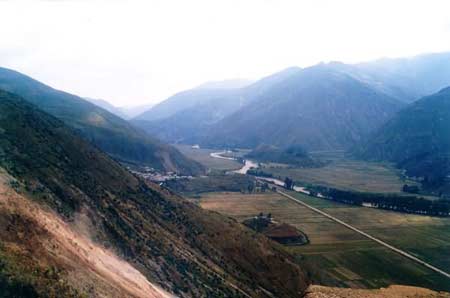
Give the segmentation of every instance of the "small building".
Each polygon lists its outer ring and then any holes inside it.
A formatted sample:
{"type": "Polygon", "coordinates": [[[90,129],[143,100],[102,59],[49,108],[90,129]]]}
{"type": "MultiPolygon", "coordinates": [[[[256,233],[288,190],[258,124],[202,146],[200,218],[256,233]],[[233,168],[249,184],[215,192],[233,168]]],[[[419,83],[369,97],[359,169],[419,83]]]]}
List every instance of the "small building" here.
{"type": "Polygon", "coordinates": [[[278,223],[274,221],[270,213],[266,215],[261,213],[257,216],[253,217],[243,221],[243,224],[257,232],[264,234],[267,237],[282,244],[287,245],[303,245],[309,242],[308,238],[305,233],[288,224],[284,223],[278,223]]]}
{"type": "Polygon", "coordinates": [[[269,225],[264,231],[263,234],[269,238],[282,244],[287,245],[302,245],[308,242],[306,235],[299,231],[294,227],[287,224],[284,223],[280,224],[269,225]]]}

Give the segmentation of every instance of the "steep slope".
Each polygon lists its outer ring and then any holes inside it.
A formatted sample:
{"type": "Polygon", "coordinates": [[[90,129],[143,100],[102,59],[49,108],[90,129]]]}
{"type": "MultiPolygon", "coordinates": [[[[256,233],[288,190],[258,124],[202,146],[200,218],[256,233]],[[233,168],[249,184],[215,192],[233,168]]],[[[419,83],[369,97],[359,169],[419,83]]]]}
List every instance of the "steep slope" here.
{"type": "Polygon", "coordinates": [[[125,115],[125,119],[130,120],[128,119],[132,119],[135,117],[139,115],[144,111],[146,111],[152,108],[154,105],[153,103],[149,103],[149,104],[138,105],[126,106],[119,107],[120,111],[125,115]]]}
{"type": "Polygon", "coordinates": [[[164,119],[176,114],[177,113],[201,104],[210,100],[239,101],[240,95],[238,89],[208,89],[198,88],[180,92],[172,96],[160,103],[156,105],[149,110],[134,118],[134,120],[145,121],[152,121],[164,119]]]}
{"type": "Polygon", "coordinates": [[[254,147],[264,143],[282,147],[294,144],[301,145],[307,150],[345,149],[349,148],[361,140],[387,120],[401,107],[401,103],[384,94],[375,91],[367,85],[343,73],[332,69],[325,65],[318,65],[298,72],[268,89],[250,104],[222,120],[212,127],[203,141],[207,145],[220,146],[254,147]]]}
{"type": "Polygon", "coordinates": [[[198,142],[202,139],[209,128],[227,116],[232,114],[251,102],[261,94],[277,83],[287,78],[301,69],[294,67],[281,71],[242,88],[223,88],[225,82],[208,83],[195,89],[185,91],[177,94],[171,97],[134,119],[133,123],[153,135],[165,141],[173,143],[194,143],[198,142]]]}
{"type": "Polygon", "coordinates": [[[197,143],[209,127],[236,111],[241,107],[242,103],[239,97],[235,96],[227,98],[211,98],[206,101],[180,111],[166,118],[153,121],[134,120],[133,123],[143,129],[150,134],[156,136],[162,140],[172,143],[197,143]]]}
{"type": "Polygon", "coordinates": [[[48,113],[60,119],[75,129],[87,140],[119,160],[135,163],[146,164],[160,170],[177,171],[187,173],[197,173],[202,169],[198,164],[186,158],[173,147],[166,145],[135,128],[126,121],[95,105],[73,95],[53,89],[35,80],[17,72],[8,69],[0,68],[0,89],[6,90],[19,95],[48,113]]]}
{"type": "MultiPolygon", "coordinates": [[[[246,106],[253,103],[273,107],[274,105],[267,97],[280,101],[284,98],[292,98],[295,86],[301,87],[306,78],[300,78],[301,69],[293,67],[260,80],[243,88],[237,89],[232,92],[218,88],[214,89],[195,89],[182,92],[168,99],[137,118],[136,125],[168,142],[199,143],[216,146],[238,145],[243,146],[252,146],[260,144],[262,136],[250,132],[243,137],[255,139],[246,142],[240,140],[239,131],[233,123],[228,127],[227,122],[252,117],[244,114],[256,112],[253,107],[246,106]],[[298,82],[291,81],[289,86],[283,82],[295,74],[297,75],[298,82]],[[233,140],[228,134],[234,134],[237,139],[233,140]],[[230,131],[225,133],[217,132],[224,129],[230,131]],[[230,116],[234,113],[241,114],[241,116],[230,116]],[[225,135],[224,142],[218,141],[225,135]]],[[[376,95],[369,95],[359,87],[353,92],[349,92],[350,84],[345,85],[326,86],[323,97],[345,97],[349,100],[354,97],[367,96],[367,106],[359,106],[361,115],[373,118],[369,120],[358,119],[354,127],[342,119],[330,119],[313,133],[319,140],[314,140],[315,144],[307,144],[308,149],[313,148],[325,149],[336,148],[342,149],[352,145],[369,131],[384,122],[393,111],[392,105],[388,104],[383,108],[379,98],[386,102],[387,97],[404,103],[408,103],[435,92],[450,84],[450,53],[438,53],[406,58],[384,59],[356,64],[348,64],[333,62],[309,68],[303,71],[310,74],[313,69],[321,68],[356,81],[365,88],[374,91],[376,95]],[[343,133],[336,135],[334,131],[328,129],[329,124],[345,129],[343,133]],[[373,113],[367,113],[372,107],[382,115],[380,119],[373,113]],[[331,140],[328,145],[326,139],[335,137],[342,140],[331,140]]],[[[344,109],[319,106],[315,109],[318,114],[335,113],[342,113],[344,109]]],[[[279,140],[272,143],[273,135],[265,143],[276,145],[284,144],[279,140]]],[[[360,112],[354,108],[344,110],[355,115],[360,112]]],[[[254,121],[268,122],[255,114],[254,121]]],[[[296,113],[297,103],[292,102],[293,111],[290,113],[296,113]]],[[[265,112],[269,119],[273,117],[268,108],[265,112]]],[[[279,128],[280,134],[288,132],[283,128],[279,128]]],[[[329,78],[318,78],[318,85],[324,80],[329,78]]],[[[288,116],[276,110],[280,117],[288,116]]],[[[288,130],[293,130],[295,124],[291,124],[288,130]]],[[[304,91],[303,97],[309,97],[304,91]]],[[[268,128],[275,130],[274,126],[268,128]]]]}
{"type": "MultiPolygon", "coordinates": [[[[101,296],[101,291],[108,291],[107,284],[115,284],[109,291],[130,289],[126,285],[129,276],[120,274],[137,274],[134,269],[138,270],[146,279],[133,284],[142,291],[142,285],[156,284],[180,297],[300,297],[307,285],[303,273],[283,249],[266,238],[255,234],[231,219],[201,209],[157,186],[147,184],[134,176],[104,154],[81,139],[61,121],[40,111],[11,93],[0,92],[0,167],[5,169],[13,178],[6,182],[15,193],[9,193],[10,200],[0,191],[0,196],[5,203],[0,204],[0,252],[10,259],[28,260],[41,274],[37,274],[33,280],[20,281],[34,292],[53,290],[61,285],[67,285],[69,292],[78,291],[73,295],[61,295],[57,297],[77,297],[77,293],[92,297],[101,296]],[[91,268],[79,260],[95,261],[99,257],[108,257],[128,263],[132,268],[121,273],[107,263],[91,268]],[[73,240],[61,243],[60,231],[73,234],[73,240]],[[30,200],[32,205],[24,206],[17,196],[23,196],[23,200],[30,200]],[[52,279],[46,278],[53,275],[45,273],[48,266],[57,275],[52,279]],[[98,249],[99,255],[93,257],[90,252],[98,249]],[[51,218],[50,223],[41,218],[51,218]],[[90,275],[96,278],[90,283],[90,275]],[[65,221],[58,222],[55,217],[65,221]]],[[[6,277],[13,275],[22,278],[20,266],[26,266],[12,261],[6,277]]]]}
{"type": "Polygon", "coordinates": [[[122,111],[121,109],[117,107],[102,99],[87,98],[83,98],[86,100],[96,105],[123,119],[126,119],[127,117],[122,111]]]}
{"type": "Polygon", "coordinates": [[[344,72],[370,85],[377,90],[405,102],[411,102],[428,95],[432,94],[449,85],[450,85],[450,52],[444,52],[445,53],[426,54],[408,58],[395,58],[391,59],[387,58],[353,65],[348,65],[341,63],[331,63],[331,66],[344,72]]]}
{"type": "MultiPolygon", "coordinates": [[[[106,297],[129,297],[170,298],[174,296],[152,284],[138,271],[111,251],[100,246],[65,222],[53,212],[42,207],[15,191],[12,187],[17,180],[0,170],[0,213],[2,217],[2,225],[0,229],[0,253],[3,260],[7,259],[0,273],[0,279],[8,274],[14,282],[6,280],[0,287],[2,291],[1,297],[37,297],[41,296],[54,297],[81,297],[86,288],[91,287],[96,289],[89,294],[96,294],[106,297]],[[29,293],[21,293],[20,286],[27,285],[29,293]],[[77,268],[70,271],[65,271],[57,268],[77,268]],[[24,268],[16,268],[22,264],[27,264],[28,270],[24,268]],[[34,269],[34,277],[31,273],[30,267],[34,269]]],[[[82,221],[78,219],[77,224],[81,225],[82,221]]]]}
{"type": "Polygon", "coordinates": [[[444,184],[450,171],[450,86],[433,95],[421,99],[402,110],[371,137],[370,141],[356,151],[357,155],[365,159],[384,160],[390,161],[395,163],[400,167],[406,169],[408,175],[413,176],[422,177],[429,186],[438,186],[444,184]]]}

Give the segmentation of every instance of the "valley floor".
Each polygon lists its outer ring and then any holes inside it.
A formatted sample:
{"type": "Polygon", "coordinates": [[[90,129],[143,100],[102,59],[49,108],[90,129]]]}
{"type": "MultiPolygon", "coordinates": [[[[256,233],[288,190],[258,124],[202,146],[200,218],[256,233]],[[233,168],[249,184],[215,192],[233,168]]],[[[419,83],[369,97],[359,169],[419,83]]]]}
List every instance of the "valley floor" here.
{"type": "MultiPolygon", "coordinates": [[[[450,283],[448,279],[418,264],[399,255],[351,230],[276,193],[245,194],[228,192],[230,193],[210,193],[203,196],[198,202],[203,208],[216,211],[231,216],[240,221],[262,212],[272,214],[275,220],[293,225],[307,234],[310,240],[309,246],[285,247],[297,256],[299,260],[310,268],[314,282],[321,285],[360,288],[377,288],[397,284],[413,285],[440,290],[450,291],[450,283]]],[[[375,209],[350,206],[307,196],[297,193],[292,193],[293,196],[366,232],[414,255],[445,271],[450,271],[450,257],[447,252],[450,251],[450,219],[397,213],[375,209]]]]}
{"type": "Polygon", "coordinates": [[[343,152],[321,152],[311,153],[311,156],[319,160],[327,163],[325,166],[316,168],[302,168],[271,164],[263,165],[263,171],[272,174],[276,177],[289,177],[297,181],[307,184],[326,186],[341,189],[365,192],[386,193],[401,193],[402,186],[406,183],[409,184],[416,184],[412,181],[405,181],[401,176],[400,171],[389,164],[385,163],[370,162],[346,158],[343,152]]]}

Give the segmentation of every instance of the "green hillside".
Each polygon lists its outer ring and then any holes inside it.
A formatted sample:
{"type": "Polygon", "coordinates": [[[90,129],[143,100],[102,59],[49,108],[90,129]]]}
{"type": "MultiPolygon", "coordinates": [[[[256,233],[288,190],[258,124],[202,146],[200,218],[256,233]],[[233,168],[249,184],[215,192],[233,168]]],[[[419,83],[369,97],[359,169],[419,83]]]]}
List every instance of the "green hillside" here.
{"type": "Polygon", "coordinates": [[[401,168],[406,170],[407,175],[418,177],[423,180],[425,186],[436,188],[447,184],[447,177],[450,173],[450,88],[446,88],[435,94],[421,99],[402,110],[391,120],[373,135],[369,142],[355,152],[357,156],[367,159],[378,160],[387,160],[395,163],[401,168]]]}
{"type": "Polygon", "coordinates": [[[201,143],[216,146],[255,147],[261,144],[268,144],[280,147],[284,147],[294,144],[302,146],[307,150],[326,150],[347,149],[359,142],[390,118],[403,104],[382,93],[377,92],[369,86],[341,72],[333,70],[326,65],[320,65],[302,70],[273,86],[249,104],[212,126],[201,143]]]}
{"type": "MultiPolygon", "coordinates": [[[[69,226],[83,212],[89,214],[90,230],[95,242],[112,249],[137,268],[146,278],[181,297],[280,297],[300,297],[307,285],[305,276],[300,269],[283,249],[266,238],[256,235],[233,220],[204,210],[169,192],[156,186],[144,183],[106,155],[83,140],[61,121],[43,112],[15,95],[0,91],[0,166],[17,179],[14,186],[19,192],[31,198],[42,206],[49,206],[63,217],[69,226]]],[[[52,256],[49,252],[53,246],[44,246],[37,250],[31,246],[33,240],[47,235],[35,229],[35,225],[26,223],[21,213],[10,214],[0,203],[0,255],[5,252],[12,261],[15,253],[22,260],[33,260],[32,264],[43,263],[52,256]],[[3,244],[7,247],[18,247],[14,251],[1,249],[3,244]],[[27,231],[27,238],[22,238],[23,230],[27,231]]],[[[29,288],[32,293],[41,293],[47,289],[54,291],[61,284],[67,284],[59,277],[36,269],[32,279],[14,279],[18,286],[29,288]]],[[[1,276],[5,272],[0,261],[0,282],[12,274],[20,277],[20,264],[8,266],[7,276],[1,276]]],[[[62,267],[56,263],[51,271],[69,275],[77,267],[62,267]]],[[[59,297],[79,297],[66,295],[61,291],[59,297]]],[[[70,282],[65,290],[71,293],[70,282]]],[[[95,292],[95,288],[82,289],[95,292]]],[[[88,293],[83,297],[92,297],[88,293]]]]}
{"type": "Polygon", "coordinates": [[[0,67],[0,88],[18,95],[50,114],[58,118],[79,132],[81,136],[118,160],[134,163],[145,164],[160,170],[177,171],[189,174],[199,173],[202,169],[200,165],[186,158],[174,148],[164,144],[136,128],[126,121],[115,115],[79,97],[54,89],[15,71],[0,67]]]}

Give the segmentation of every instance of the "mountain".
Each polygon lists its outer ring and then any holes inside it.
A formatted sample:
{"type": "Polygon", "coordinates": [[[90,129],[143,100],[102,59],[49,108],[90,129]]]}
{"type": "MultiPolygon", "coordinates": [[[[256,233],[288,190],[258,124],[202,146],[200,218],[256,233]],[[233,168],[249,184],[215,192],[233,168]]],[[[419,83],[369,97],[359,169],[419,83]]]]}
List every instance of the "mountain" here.
{"type": "Polygon", "coordinates": [[[434,187],[440,187],[446,184],[447,178],[450,172],[450,86],[435,94],[423,98],[408,106],[397,114],[377,131],[362,147],[355,151],[356,155],[364,159],[389,161],[397,164],[397,166],[406,170],[407,175],[423,178],[425,186],[434,187]]]}
{"type": "Polygon", "coordinates": [[[195,88],[197,89],[237,89],[245,87],[253,83],[253,81],[251,80],[239,79],[231,79],[227,80],[217,81],[212,81],[204,83],[195,88]]]}
{"type": "Polygon", "coordinates": [[[164,119],[174,115],[177,113],[196,106],[211,100],[238,101],[240,97],[239,89],[201,89],[197,88],[180,92],[172,96],[160,103],[154,106],[149,110],[137,116],[132,120],[143,121],[154,121],[164,119]]]}
{"type": "Polygon", "coordinates": [[[118,163],[83,139],[69,126],[15,95],[0,90],[0,283],[2,295],[18,297],[138,297],[154,298],[186,297],[301,297],[307,286],[305,275],[289,254],[279,245],[260,235],[256,234],[230,218],[206,211],[167,190],[145,182],[129,172],[118,163]]]}
{"type": "MultiPolygon", "coordinates": [[[[173,143],[195,143],[200,141],[205,135],[207,129],[227,116],[232,114],[251,102],[260,95],[274,85],[300,70],[299,68],[293,67],[284,70],[262,79],[245,87],[236,89],[218,88],[224,84],[214,83],[216,89],[206,88],[197,88],[181,92],[171,97],[144,113],[134,119],[133,123],[153,135],[165,141],[173,143]]],[[[207,83],[205,86],[213,86],[207,83]]]]}
{"type": "Polygon", "coordinates": [[[212,98],[200,103],[184,109],[166,118],[152,121],[140,120],[133,120],[132,123],[146,131],[148,133],[155,136],[164,141],[171,143],[195,143],[198,138],[204,134],[205,130],[228,115],[238,110],[244,102],[238,93],[233,94],[229,93],[223,97],[212,98]]]}
{"type": "Polygon", "coordinates": [[[450,84],[450,53],[438,53],[407,58],[385,59],[355,64],[346,64],[338,62],[324,63],[304,69],[292,67],[239,89],[194,89],[182,92],[170,98],[134,119],[133,123],[167,142],[178,143],[198,143],[208,146],[236,146],[255,147],[263,143],[283,147],[289,144],[297,144],[299,138],[303,139],[301,145],[310,150],[346,149],[357,143],[382,124],[403,104],[412,102],[425,95],[429,95],[450,84]],[[324,73],[330,73],[328,77],[319,78],[315,88],[306,76],[320,70],[324,73]],[[316,107],[306,105],[313,92],[315,97],[323,97],[322,100],[310,98],[311,102],[319,103],[316,107]],[[340,76],[346,80],[348,84],[334,80],[332,76],[340,76]],[[360,101],[353,106],[351,100],[368,96],[364,101],[360,101]],[[305,84],[318,90],[301,90],[305,84]],[[314,113],[313,122],[306,119],[309,113],[314,113]],[[338,100],[345,102],[347,106],[338,107],[338,100]],[[323,94],[319,93],[320,84],[324,84],[323,94]],[[358,120],[354,124],[349,121],[351,116],[358,120]],[[355,86],[356,90],[351,93],[350,86],[355,86]],[[322,119],[324,115],[328,115],[327,119],[322,119]],[[300,116],[300,121],[294,120],[300,116]]]}
{"type": "Polygon", "coordinates": [[[142,112],[150,109],[153,105],[154,104],[150,104],[131,106],[124,106],[118,107],[111,104],[107,101],[106,100],[89,98],[83,98],[86,100],[110,112],[115,115],[120,117],[123,119],[128,120],[137,116],[142,113],[142,112]]]}
{"type": "Polygon", "coordinates": [[[133,163],[146,164],[159,170],[176,171],[188,174],[194,174],[202,171],[201,166],[183,156],[179,151],[172,147],[164,144],[122,119],[103,109],[77,96],[54,89],[20,73],[0,67],[0,88],[18,95],[37,106],[46,112],[58,118],[79,132],[84,138],[119,160],[133,163]]]}
{"type": "Polygon", "coordinates": [[[432,94],[449,85],[450,85],[450,52],[426,54],[408,58],[386,58],[373,61],[350,65],[335,62],[330,65],[370,85],[377,90],[387,94],[399,100],[410,103],[424,96],[432,94]]]}
{"type": "Polygon", "coordinates": [[[126,106],[118,107],[119,110],[125,115],[125,119],[129,120],[152,108],[155,105],[153,104],[142,104],[144,105],[126,106]]]}
{"type": "Polygon", "coordinates": [[[307,150],[326,150],[347,149],[363,139],[391,117],[403,104],[344,73],[333,69],[324,64],[320,64],[297,72],[267,89],[249,104],[218,122],[209,129],[201,143],[211,146],[242,147],[253,148],[261,144],[268,144],[280,147],[284,147],[294,144],[302,146],[307,150]]]}
{"type": "Polygon", "coordinates": [[[126,115],[122,112],[121,108],[115,106],[111,104],[107,101],[102,99],[97,99],[89,98],[85,97],[84,99],[104,109],[117,116],[123,118],[121,119],[126,119],[126,115]]]}

